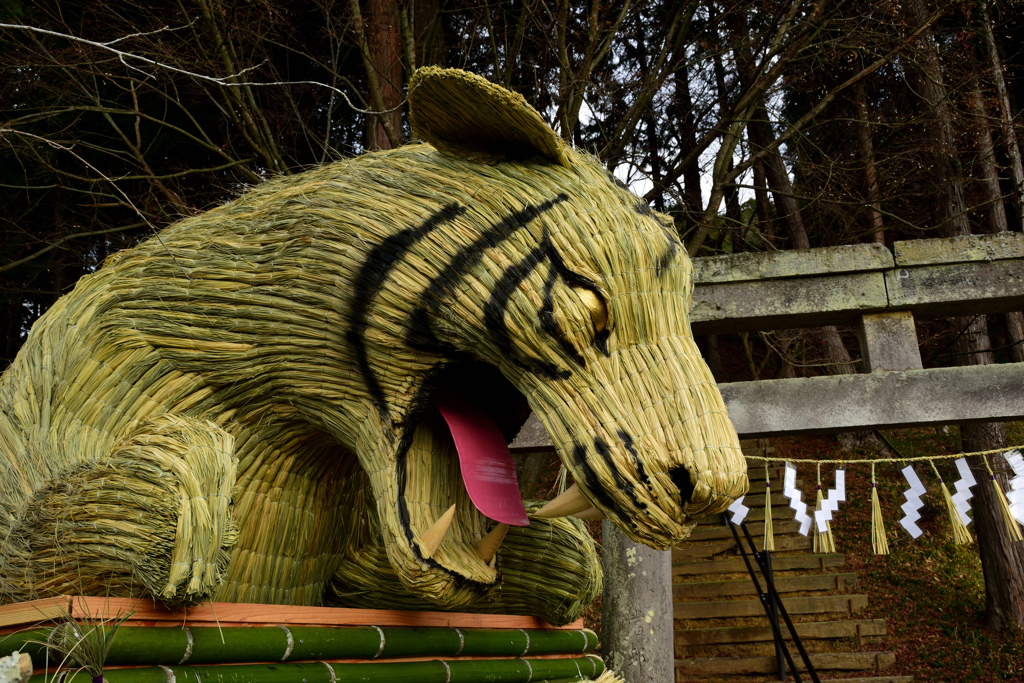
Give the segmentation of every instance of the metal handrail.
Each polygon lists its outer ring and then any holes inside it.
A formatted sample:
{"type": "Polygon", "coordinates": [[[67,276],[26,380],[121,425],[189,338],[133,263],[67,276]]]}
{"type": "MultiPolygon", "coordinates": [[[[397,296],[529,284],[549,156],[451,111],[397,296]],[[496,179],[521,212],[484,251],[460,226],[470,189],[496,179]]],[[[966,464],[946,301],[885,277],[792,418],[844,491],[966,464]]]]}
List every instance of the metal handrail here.
{"type": "Polygon", "coordinates": [[[787,646],[785,645],[777,619],[773,619],[772,605],[776,607],[783,618],[809,675],[813,683],[821,683],[817,673],[812,664],[800,638],[776,589],[769,561],[765,557],[767,551],[757,551],[754,541],[745,523],[739,524],[750,547],[753,556],[765,580],[767,591],[763,591],[748,557],[747,552],[736,530],[735,525],[727,521],[742,555],[756,590],[772,626],[777,650],[781,649],[797,683],[803,683],[787,646]]]}

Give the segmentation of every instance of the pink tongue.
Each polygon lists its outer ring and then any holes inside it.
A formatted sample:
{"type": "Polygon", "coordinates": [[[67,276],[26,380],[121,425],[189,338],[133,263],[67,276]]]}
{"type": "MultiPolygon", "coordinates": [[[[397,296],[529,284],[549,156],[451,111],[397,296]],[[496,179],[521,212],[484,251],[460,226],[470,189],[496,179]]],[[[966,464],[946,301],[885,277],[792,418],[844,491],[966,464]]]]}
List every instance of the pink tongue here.
{"type": "Polygon", "coordinates": [[[463,479],[468,493],[472,501],[485,516],[502,523],[518,526],[529,526],[529,521],[523,505],[512,458],[504,439],[496,424],[482,411],[451,390],[442,389],[434,395],[433,402],[449,426],[459,457],[463,479]]]}

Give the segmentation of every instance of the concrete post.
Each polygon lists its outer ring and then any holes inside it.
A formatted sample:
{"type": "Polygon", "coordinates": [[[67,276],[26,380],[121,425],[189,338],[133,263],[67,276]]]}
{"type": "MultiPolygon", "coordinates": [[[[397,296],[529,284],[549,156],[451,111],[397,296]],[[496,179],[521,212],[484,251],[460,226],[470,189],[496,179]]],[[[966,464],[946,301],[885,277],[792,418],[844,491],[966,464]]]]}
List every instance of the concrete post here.
{"type": "Polygon", "coordinates": [[[885,370],[898,371],[919,369],[923,368],[913,315],[911,311],[896,311],[883,313],[863,315],[858,328],[858,332],[865,372],[873,372],[885,370]]]}
{"type": "Polygon", "coordinates": [[[674,683],[675,677],[671,559],[671,551],[658,551],[630,540],[610,522],[605,520],[602,533],[604,585],[602,607],[602,646],[604,662],[628,683],[674,683]]]}

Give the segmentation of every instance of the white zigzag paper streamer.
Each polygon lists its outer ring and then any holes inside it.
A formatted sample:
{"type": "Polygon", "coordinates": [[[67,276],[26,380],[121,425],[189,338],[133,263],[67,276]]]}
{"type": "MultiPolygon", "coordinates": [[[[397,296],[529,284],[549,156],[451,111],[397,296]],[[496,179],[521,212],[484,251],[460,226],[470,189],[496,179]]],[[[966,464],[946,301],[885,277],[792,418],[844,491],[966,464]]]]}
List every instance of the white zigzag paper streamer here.
{"type": "Polygon", "coordinates": [[[1015,449],[1004,454],[1004,456],[1016,475],[1009,482],[1010,490],[1007,496],[1010,511],[1013,516],[1019,523],[1024,524],[1024,458],[1018,450],[1015,449]]]}
{"type": "Polygon", "coordinates": [[[845,502],[845,471],[841,469],[835,471],[835,487],[829,490],[822,502],[822,506],[820,510],[815,511],[814,516],[818,533],[825,533],[827,530],[827,522],[831,521],[833,515],[838,509],[839,502],[845,502]]]}
{"type": "Polygon", "coordinates": [[[745,496],[742,497],[734,501],[735,502],[726,509],[732,513],[731,523],[738,526],[742,523],[749,512],[749,508],[743,503],[745,496]]]}
{"type": "Polygon", "coordinates": [[[911,488],[904,492],[907,500],[901,507],[906,515],[899,522],[915,540],[923,533],[916,523],[921,517],[919,510],[923,505],[921,497],[926,490],[910,464],[901,471],[911,488]]]}
{"type": "Polygon", "coordinates": [[[790,506],[795,512],[795,518],[801,525],[798,532],[803,536],[807,536],[810,530],[812,520],[811,516],[807,514],[807,504],[802,501],[802,492],[796,489],[795,485],[796,479],[796,469],[787,461],[784,477],[783,495],[790,499],[790,506]]]}
{"type": "Polygon", "coordinates": [[[962,523],[966,526],[973,522],[967,515],[971,508],[969,501],[973,496],[969,488],[978,485],[971,471],[967,462],[964,458],[958,458],[955,463],[961,478],[954,485],[957,492],[951,496],[962,523]]]}

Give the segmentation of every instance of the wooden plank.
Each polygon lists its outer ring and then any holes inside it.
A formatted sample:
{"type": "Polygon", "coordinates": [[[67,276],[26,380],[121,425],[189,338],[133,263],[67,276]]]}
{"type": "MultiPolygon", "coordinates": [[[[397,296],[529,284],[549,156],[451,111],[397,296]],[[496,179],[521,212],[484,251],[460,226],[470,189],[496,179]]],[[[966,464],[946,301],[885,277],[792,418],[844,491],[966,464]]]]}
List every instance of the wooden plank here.
{"type": "MultiPolygon", "coordinates": [[[[844,565],[845,559],[843,554],[814,554],[787,556],[772,556],[772,571],[804,570],[811,569],[825,569],[839,567],[844,565]]],[[[747,569],[741,556],[717,560],[713,564],[707,561],[673,563],[673,581],[677,580],[682,577],[717,573],[724,574],[746,573],[747,569]]]]}
{"type": "MultiPolygon", "coordinates": [[[[737,657],[682,659],[676,660],[676,681],[683,680],[679,676],[710,675],[725,675],[771,673],[777,672],[778,668],[775,656],[756,656],[754,657],[737,657]]],[[[809,653],[809,659],[816,670],[848,670],[852,671],[869,669],[879,671],[895,664],[895,654],[891,652],[830,653],[809,653]]],[[[799,670],[804,670],[802,659],[794,657],[799,670]]]]}
{"type": "Polygon", "coordinates": [[[67,613],[57,609],[61,604],[70,605],[71,615],[79,618],[110,619],[130,613],[129,622],[143,621],[158,625],[176,626],[186,623],[193,625],[247,625],[251,626],[285,624],[328,626],[388,626],[532,629],[582,629],[582,619],[562,627],[555,627],[538,618],[525,616],[386,610],[251,604],[245,603],[209,603],[177,612],[173,612],[147,599],[66,596],[0,606],[0,625],[6,626],[31,624],[49,620],[58,620],[67,613]]]}
{"type": "MultiPolygon", "coordinates": [[[[692,620],[718,618],[765,616],[764,608],[758,599],[752,600],[735,600],[700,602],[683,602],[674,604],[674,615],[676,619],[692,620]]],[[[866,595],[852,594],[850,595],[828,596],[791,597],[783,600],[786,610],[791,614],[820,614],[843,613],[851,614],[867,607],[868,600],[866,595]]]]}
{"type": "MultiPolygon", "coordinates": [[[[751,579],[738,580],[678,583],[673,586],[673,596],[676,601],[708,598],[756,595],[751,579]]],[[[780,593],[827,591],[843,591],[857,582],[859,576],[854,573],[836,573],[805,576],[775,577],[776,590],[780,593]]]]}
{"type": "Polygon", "coordinates": [[[854,323],[862,313],[884,310],[889,304],[884,275],[879,271],[817,277],[699,285],[694,288],[690,313],[691,328],[694,334],[711,334],[854,323]]]}
{"type": "Polygon", "coordinates": [[[1024,258],[1024,234],[1013,232],[1004,232],[995,234],[899,241],[894,243],[895,265],[899,267],[944,263],[956,263],[1024,258]]]}
{"type": "MultiPolygon", "coordinates": [[[[735,644],[774,641],[774,635],[770,625],[758,626],[730,627],[699,629],[679,629],[674,633],[677,652],[682,648],[718,644],[735,644]]],[[[886,634],[885,619],[872,619],[870,620],[853,620],[818,622],[797,622],[795,626],[798,634],[803,640],[824,639],[855,638],[858,634],[862,637],[880,637],[886,634]]],[[[783,627],[783,634],[787,640],[792,640],[787,628],[783,627]]]]}
{"type": "Polygon", "coordinates": [[[1015,421],[1024,419],[1024,363],[1003,364],[804,378],[721,384],[720,388],[736,431],[745,436],[774,436],[786,434],[817,434],[862,429],[880,429],[990,421],[1015,421]]]}
{"type": "Polygon", "coordinates": [[[62,619],[69,613],[71,607],[69,598],[65,596],[59,596],[27,602],[4,605],[0,605],[0,628],[14,626],[25,625],[62,619]]]}
{"type": "Polygon", "coordinates": [[[917,319],[1004,312],[1024,308],[1024,259],[1001,261],[987,261],[902,268],[886,272],[885,277],[890,307],[894,309],[910,309],[917,319]]]}
{"type": "MultiPolygon", "coordinates": [[[[672,549],[672,563],[679,563],[699,558],[709,558],[715,555],[732,550],[736,548],[735,540],[730,539],[725,541],[701,544],[697,543],[690,544],[684,541],[682,545],[672,549]]],[[[813,539],[809,536],[805,537],[799,536],[784,536],[775,538],[775,550],[779,552],[799,550],[811,550],[813,546],[813,539]]]]}
{"type": "Polygon", "coordinates": [[[734,254],[693,259],[694,273],[694,282],[698,284],[760,280],[891,269],[895,265],[892,253],[881,244],[866,243],[813,249],[734,254]]]}

